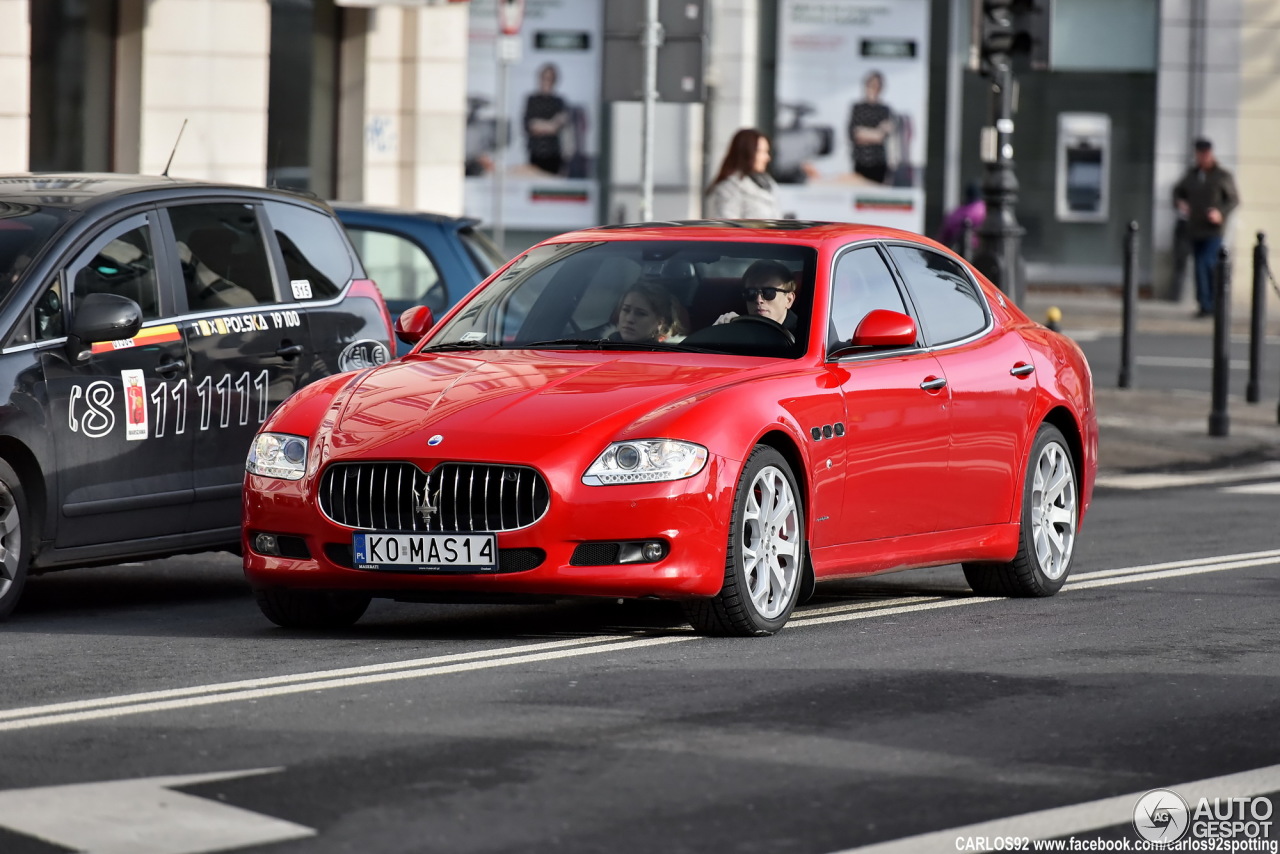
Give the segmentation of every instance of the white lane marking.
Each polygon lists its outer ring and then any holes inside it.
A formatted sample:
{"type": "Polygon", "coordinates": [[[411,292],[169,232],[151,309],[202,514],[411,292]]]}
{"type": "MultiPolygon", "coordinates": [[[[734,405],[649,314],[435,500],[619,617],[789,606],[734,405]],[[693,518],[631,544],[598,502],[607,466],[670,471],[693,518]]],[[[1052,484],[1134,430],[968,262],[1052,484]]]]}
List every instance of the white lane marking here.
{"type": "MultiPolygon", "coordinates": [[[[956,841],[968,838],[991,840],[998,838],[1021,837],[1044,839],[1067,837],[1131,823],[1135,806],[1145,790],[1085,803],[1050,809],[953,828],[845,850],[838,854],[929,854],[961,850],[956,841]]],[[[1194,807],[1200,798],[1252,797],[1280,790],[1280,764],[1254,770],[1168,786],[1194,807]]]]}
{"type": "Polygon", "coordinates": [[[1280,461],[1271,461],[1250,466],[1236,468],[1180,473],[1153,473],[1109,475],[1096,478],[1096,486],[1100,487],[1137,490],[1226,483],[1234,483],[1247,480],[1280,476],[1280,461]]]}
{"type": "MultiPolygon", "coordinates": [[[[260,699],[308,692],[466,672],[696,640],[701,638],[691,632],[628,640],[610,634],[382,664],[107,697],[0,711],[0,731],[11,731],[114,717],[260,699]]],[[[1070,580],[1064,590],[1086,589],[1280,563],[1280,550],[1138,566],[1085,574],[1070,580]]],[[[956,597],[920,596],[841,605],[796,612],[789,624],[796,626],[821,625],[997,601],[998,597],[956,597]]]]}
{"type": "Polygon", "coordinates": [[[1268,495],[1280,495],[1280,481],[1274,482],[1262,483],[1225,487],[1219,490],[1226,493],[1237,494],[1268,495]]]}
{"type": "Polygon", "coordinates": [[[196,854],[282,842],[315,836],[315,829],[203,798],[170,790],[178,787],[278,772],[280,767],[233,772],[149,778],[0,791],[0,826],[71,850],[93,854],[196,854]]]}
{"type": "MultiPolygon", "coordinates": [[[[1139,366],[1199,369],[1210,369],[1213,365],[1213,359],[1200,357],[1173,357],[1151,356],[1137,356],[1135,362],[1139,366]]],[[[1246,370],[1249,366],[1249,361],[1242,359],[1229,359],[1228,363],[1231,370],[1246,370]]]]}
{"type": "Polygon", "coordinates": [[[293,694],[480,670],[693,640],[698,636],[686,634],[633,640],[612,639],[611,643],[501,658],[403,669],[334,678],[317,678],[307,681],[228,691],[219,685],[202,686],[204,693],[200,695],[201,686],[183,690],[190,695],[151,701],[131,701],[126,706],[116,703],[117,698],[105,698],[101,701],[85,701],[86,708],[80,711],[49,713],[44,706],[10,710],[10,720],[0,722],[0,731],[20,730],[41,726],[81,722],[125,715],[190,708],[223,703],[262,699],[293,694]]]}

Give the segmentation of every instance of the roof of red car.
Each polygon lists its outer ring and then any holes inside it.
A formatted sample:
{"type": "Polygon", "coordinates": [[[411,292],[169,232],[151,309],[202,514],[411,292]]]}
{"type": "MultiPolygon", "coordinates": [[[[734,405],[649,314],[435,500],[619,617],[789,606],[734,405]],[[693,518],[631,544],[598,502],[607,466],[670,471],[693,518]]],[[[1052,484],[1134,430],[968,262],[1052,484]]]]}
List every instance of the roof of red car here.
{"type": "Polygon", "coordinates": [[[695,220],[615,224],[574,231],[552,238],[557,242],[606,239],[615,240],[686,240],[773,241],[780,240],[819,243],[831,240],[846,242],[852,239],[902,239],[933,242],[917,233],[882,226],[856,223],[780,219],[776,220],[695,220]]]}

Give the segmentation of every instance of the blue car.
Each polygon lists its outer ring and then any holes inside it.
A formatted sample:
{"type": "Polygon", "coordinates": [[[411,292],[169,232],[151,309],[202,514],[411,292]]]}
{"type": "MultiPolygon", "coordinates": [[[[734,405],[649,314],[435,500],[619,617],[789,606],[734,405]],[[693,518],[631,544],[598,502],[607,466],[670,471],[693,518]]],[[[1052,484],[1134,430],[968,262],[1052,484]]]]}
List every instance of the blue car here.
{"type": "MultiPolygon", "coordinates": [[[[345,228],[363,263],[368,275],[379,287],[394,318],[412,306],[427,305],[438,318],[505,261],[498,249],[478,228],[479,220],[401,209],[333,201],[332,206],[345,228]]],[[[411,346],[398,341],[399,354],[406,353],[411,346]]]]}

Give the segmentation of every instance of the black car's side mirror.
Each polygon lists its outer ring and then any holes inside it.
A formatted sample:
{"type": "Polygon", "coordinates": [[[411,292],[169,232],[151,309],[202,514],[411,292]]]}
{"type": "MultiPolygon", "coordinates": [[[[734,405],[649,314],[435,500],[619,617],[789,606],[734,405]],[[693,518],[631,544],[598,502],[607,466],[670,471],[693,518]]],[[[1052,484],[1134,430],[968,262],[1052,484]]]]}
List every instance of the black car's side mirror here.
{"type": "Polygon", "coordinates": [[[396,337],[402,342],[412,345],[417,343],[436,323],[431,309],[424,305],[418,305],[410,308],[401,313],[395,324],[396,337]]]}
{"type": "Polygon", "coordinates": [[[120,295],[104,293],[93,293],[76,300],[74,316],[67,342],[68,355],[73,363],[87,359],[90,353],[89,345],[102,342],[131,339],[136,336],[141,328],[143,318],[141,307],[133,300],[120,295]]]}

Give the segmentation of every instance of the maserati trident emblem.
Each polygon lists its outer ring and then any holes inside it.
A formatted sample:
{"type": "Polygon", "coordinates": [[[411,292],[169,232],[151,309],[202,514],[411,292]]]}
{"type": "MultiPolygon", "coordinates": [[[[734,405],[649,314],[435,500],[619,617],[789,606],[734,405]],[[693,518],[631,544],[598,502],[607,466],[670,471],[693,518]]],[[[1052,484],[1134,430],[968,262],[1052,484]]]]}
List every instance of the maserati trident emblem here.
{"type": "MultiPolygon", "coordinates": [[[[430,492],[430,487],[429,482],[423,486],[420,503],[417,504],[414,509],[422,517],[425,528],[429,530],[431,527],[432,519],[438,512],[439,508],[438,504],[432,503],[430,492]]],[[[437,489],[436,495],[437,501],[439,496],[439,492],[437,489]]]]}

